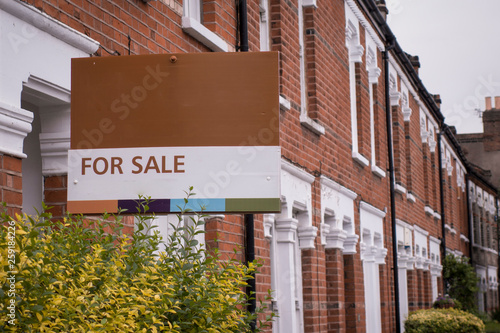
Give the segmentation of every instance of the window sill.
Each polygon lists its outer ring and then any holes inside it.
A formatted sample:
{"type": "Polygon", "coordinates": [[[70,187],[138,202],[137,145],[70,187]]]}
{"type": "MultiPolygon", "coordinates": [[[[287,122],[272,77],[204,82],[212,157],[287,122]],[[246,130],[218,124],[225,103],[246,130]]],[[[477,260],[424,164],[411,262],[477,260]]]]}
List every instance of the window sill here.
{"type": "Polygon", "coordinates": [[[304,114],[300,114],[300,121],[303,126],[309,129],[318,135],[324,135],[325,133],[325,129],[323,126],[316,122],[308,116],[304,114]]]}
{"type": "Polygon", "coordinates": [[[368,166],[369,164],[369,160],[361,154],[358,152],[353,151],[352,154],[352,158],[358,163],[364,167],[368,166]]]}
{"type": "Polygon", "coordinates": [[[279,95],[279,100],[280,108],[281,110],[286,111],[290,110],[291,106],[291,105],[290,101],[286,99],[286,98],[281,95],[279,95]]]}
{"type": "Polygon", "coordinates": [[[405,194],[407,192],[405,187],[401,185],[396,183],[394,188],[396,193],[405,194]]]}
{"type": "Polygon", "coordinates": [[[381,178],[385,178],[386,174],[382,169],[375,165],[372,165],[372,173],[381,178]]]}
{"type": "Polygon", "coordinates": [[[224,52],[228,52],[228,47],[227,43],[213,32],[208,29],[196,20],[190,17],[184,16],[182,19],[182,28],[184,32],[196,39],[209,48],[213,51],[224,52]]]}

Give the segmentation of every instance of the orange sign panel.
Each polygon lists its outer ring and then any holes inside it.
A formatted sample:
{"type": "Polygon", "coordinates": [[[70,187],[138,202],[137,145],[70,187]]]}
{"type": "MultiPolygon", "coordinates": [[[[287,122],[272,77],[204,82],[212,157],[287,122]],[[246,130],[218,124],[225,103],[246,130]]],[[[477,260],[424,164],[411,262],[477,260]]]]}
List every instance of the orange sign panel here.
{"type": "Polygon", "coordinates": [[[138,147],[223,146],[256,145],[279,146],[279,135],[262,134],[263,129],[277,128],[279,112],[278,54],[274,52],[258,53],[203,53],[189,54],[129,56],[96,58],[80,58],[72,60],[72,108],[71,149],[138,147]]]}

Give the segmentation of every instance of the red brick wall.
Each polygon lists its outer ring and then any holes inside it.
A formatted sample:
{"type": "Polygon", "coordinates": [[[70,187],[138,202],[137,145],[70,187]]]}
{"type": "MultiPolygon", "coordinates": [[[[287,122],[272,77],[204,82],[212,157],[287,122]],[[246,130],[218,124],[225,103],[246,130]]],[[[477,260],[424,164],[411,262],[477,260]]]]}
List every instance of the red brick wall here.
{"type": "MultiPolygon", "coordinates": [[[[387,213],[384,222],[384,246],[389,250],[385,264],[380,269],[382,324],[385,332],[394,331],[394,305],[392,237],[389,194],[389,174],[383,179],[373,174],[370,167],[363,167],[352,159],[348,52],[345,43],[345,14],[344,1],[317,0],[318,8],[298,8],[298,0],[270,0],[270,28],[271,50],[280,52],[280,93],[291,102],[291,109],[280,113],[280,136],[283,158],[316,177],[312,187],[312,225],[321,228],[321,214],[319,176],[325,176],[357,193],[355,212],[356,234],[360,234],[359,202],[364,201],[387,213]],[[300,77],[298,10],[303,10],[305,31],[306,76],[308,115],[325,127],[326,134],[319,136],[300,124],[300,77]]],[[[128,54],[130,36],[130,54],[190,52],[204,52],[210,50],[181,30],[182,1],[162,0],[145,3],[141,1],[104,0],[99,4],[82,0],[59,1],[55,0],[27,0],[33,5],[64,23],[98,41],[107,51],[128,54]]],[[[302,251],[302,260],[305,331],[310,332],[330,331],[365,332],[364,287],[362,263],[359,252],[354,255],[343,255],[340,250],[325,250],[317,237],[314,249],[302,251]]],[[[424,206],[429,205],[433,210],[440,211],[437,157],[421,142],[419,104],[410,94],[409,104],[413,111],[410,122],[404,122],[400,106],[391,107],[395,146],[396,180],[412,192],[416,199],[415,203],[408,201],[406,195],[397,195],[396,213],[398,218],[412,225],[417,224],[437,238],[441,237],[440,221],[424,213],[424,206]]],[[[207,219],[206,230],[209,241],[209,247],[216,247],[225,255],[243,260],[244,228],[241,216],[227,216],[207,219]],[[236,254],[232,253],[234,248],[241,250],[236,254]]],[[[237,43],[235,2],[227,0],[207,1],[203,2],[205,25],[232,45],[237,43]]],[[[357,112],[359,151],[371,161],[368,76],[363,55],[363,62],[356,65],[357,112]]],[[[384,69],[381,52],[377,51],[378,67],[382,69],[378,85],[374,85],[374,102],[376,153],[377,166],[386,172],[388,164],[385,112],[384,69]]],[[[21,209],[20,188],[11,185],[20,179],[20,160],[2,156],[1,199],[10,202],[11,209],[21,209]]],[[[270,287],[270,272],[269,245],[263,234],[262,216],[257,215],[255,220],[256,256],[264,261],[257,278],[258,295],[262,298],[270,287]]],[[[45,179],[45,198],[55,216],[61,216],[65,209],[66,177],[54,176],[45,179]]],[[[408,272],[409,279],[408,290],[413,310],[430,302],[418,293],[431,287],[429,273],[413,270],[408,272]]],[[[463,211],[464,199],[457,200],[458,191],[455,174],[447,180],[447,215],[452,220],[463,218],[458,212],[463,211]]],[[[249,43],[251,52],[259,49],[259,4],[257,0],[248,1],[249,43]]],[[[449,243],[452,249],[460,249],[459,233],[449,243]]],[[[360,43],[365,46],[365,29],[360,26],[360,43]]],[[[97,55],[108,56],[105,50],[100,48],[97,55]]]]}
{"type": "Polygon", "coordinates": [[[22,204],[22,160],[8,155],[0,155],[0,202],[5,202],[7,206],[7,212],[12,215],[21,212],[22,204]]]}

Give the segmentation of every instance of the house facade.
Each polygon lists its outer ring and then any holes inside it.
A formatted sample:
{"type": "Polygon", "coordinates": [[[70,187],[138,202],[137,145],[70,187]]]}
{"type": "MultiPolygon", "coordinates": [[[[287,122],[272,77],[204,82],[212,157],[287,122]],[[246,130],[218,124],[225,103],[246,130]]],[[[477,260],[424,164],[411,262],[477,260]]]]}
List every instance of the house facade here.
{"type": "MultiPolygon", "coordinates": [[[[418,58],[407,54],[400,47],[386,22],[384,5],[370,0],[251,0],[245,5],[249,29],[239,26],[243,17],[242,8],[231,1],[163,0],[154,1],[126,0],[93,2],[84,0],[58,1],[40,0],[0,0],[1,57],[0,84],[0,197],[11,213],[21,211],[32,213],[45,202],[57,218],[66,211],[68,149],[70,144],[71,58],[100,57],[160,53],[239,52],[247,31],[249,52],[279,51],[280,87],[281,209],[279,213],[254,215],[255,256],[265,263],[256,279],[257,296],[262,299],[271,288],[273,300],[267,304],[278,314],[271,332],[394,332],[400,330],[409,311],[430,307],[439,294],[443,294],[442,259],[445,253],[472,257],[485,284],[482,303],[485,310],[498,307],[496,216],[498,212],[498,194],[478,177],[469,179],[470,168],[452,133],[448,130],[439,107],[439,96],[430,94],[418,76],[418,58]]],[[[245,246],[246,228],[242,215],[212,215],[206,221],[206,242],[229,254],[236,247],[245,246]]]]}

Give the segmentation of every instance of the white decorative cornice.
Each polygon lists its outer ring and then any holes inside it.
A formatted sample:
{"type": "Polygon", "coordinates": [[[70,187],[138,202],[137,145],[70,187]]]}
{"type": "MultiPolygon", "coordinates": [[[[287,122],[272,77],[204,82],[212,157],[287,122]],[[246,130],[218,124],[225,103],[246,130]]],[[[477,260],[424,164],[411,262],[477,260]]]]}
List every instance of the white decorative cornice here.
{"type": "Polygon", "coordinates": [[[430,206],[426,205],[424,208],[425,213],[430,216],[433,216],[434,215],[434,211],[430,206]]]}
{"type": "Polygon", "coordinates": [[[302,180],[310,184],[312,184],[316,177],[299,168],[286,161],[282,160],[281,163],[281,169],[302,180]]]}
{"type": "Polygon", "coordinates": [[[357,194],[353,191],[324,176],[322,175],[320,178],[320,182],[321,184],[331,188],[343,194],[348,198],[352,200],[356,199],[357,198],[357,194]]]}
{"type": "Polygon", "coordinates": [[[410,230],[414,230],[414,226],[413,226],[406,222],[400,219],[396,218],[396,225],[398,226],[402,226],[400,227],[406,228],[410,230]]]}
{"type": "Polygon", "coordinates": [[[32,130],[33,113],[13,106],[8,105],[0,101],[0,153],[16,157],[23,158],[27,157],[25,153],[23,153],[23,143],[24,139],[32,130]]]}
{"type": "Polygon", "coordinates": [[[342,230],[338,228],[330,228],[329,232],[326,236],[326,241],[325,248],[334,249],[332,248],[344,250],[344,244],[348,236],[346,231],[342,230]]]}
{"type": "Polygon", "coordinates": [[[417,225],[414,226],[416,232],[417,232],[423,235],[424,236],[428,236],[429,234],[429,232],[417,225]]]}
{"type": "Polygon", "coordinates": [[[402,108],[402,111],[404,119],[405,122],[409,122],[411,117],[412,111],[412,109],[406,106],[402,108]]]}
{"type": "Polygon", "coordinates": [[[70,132],[61,132],[59,133],[40,133],[40,146],[42,161],[42,173],[44,176],[55,175],[60,175],[67,174],[68,170],[68,151],[70,148],[70,132]]]}
{"type": "Polygon", "coordinates": [[[272,229],[274,224],[274,220],[275,218],[274,214],[264,214],[263,217],[264,237],[269,240],[272,239],[272,229]]]}
{"type": "Polygon", "coordinates": [[[380,218],[384,218],[386,214],[385,212],[363,201],[361,201],[360,204],[360,209],[361,209],[374,215],[380,218]]]}
{"type": "Polygon", "coordinates": [[[345,0],[345,2],[367,32],[380,51],[384,51],[385,49],[384,43],[382,41],[374,29],[365,17],[361,10],[358,7],[355,1],[353,0],[345,0]]]}
{"type": "Polygon", "coordinates": [[[390,94],[390,105],[393,106],[398,106],[401,97],[401,93],[397,91],[391,91],[390,94]]]}
{"type": "Polygon", "coordinates": [[[314,249],[315,247],[314,242],[317,235],[318,228],[314,226],[302,226],[298,228],[299,249],[314,249]]]}
{"type": "Polygon", "coordinates": [[[436,141],[432,138],[433,139],[429,139],[429,144],[430,152],[433,153],[435,152],[436,145],[437,145],[436,141]]]}
{"type": "Polygon", "coordinates": [[[368,73],[369,83],[372,84],[378,84],[378,81],[381,73],[381,69],[377,67],[371,67],[368,69],[368,73]]]}
{"type": "Polygon", "coordinates": [[[453,167],[450,162],[447,166],[447,168],[448,176],[452,176],[453,168],[453,167]]]}
{"type": "Polygon", "coordinates": [[[326,246],[327,244],[327,235],[328,235],[331,228],[330,224],[326,223],[321,223],[320,226],[320,233],[321,245],[326,246]]]}
{"type": "Polygon", "coordinates": [[[100,44],[96,41],[85,35],[42,12],[34,7],[18,0],[1,0],[0,5],[1,9],[10,14],[70,45],[88,54],[92,54],[96,52],[100,44]]]}
{"type": "Polygon", "coordinates": [[[381,264],[385,264],[385,260],[388,250],[385,248],[378,248],[376,253],[375,254],[375,263],[381,265],[381,264]]]}
{"type": "Polygon", "coordinates": [[[429,241],[438,245],[442,244],[441,243],[441,240],[433,236],[429,236],[429,241]]]}
{"type": "Polygon", "coordinates": [[[364,51],[364,50],[363,46],[358,44],[359,45],[350,45],[349,48],[349,60],[353,62],[362,62],[362,58],[364,51]]]}
{"type": "Polygon", "coordinates": [[[436,211],[435,210],[433,214],[435,219],[437,220],[441,220],[441,215],[436,211]]]}
{"type": "Polygon", "coordinates": [[[293,218],[283,218],[275,220],[275,231],[277,242],[282,243],[295,243],[296,239],[296,232],[298,225],[298,221],[293,218]]]}
{"type": "Polygon", "coordinates": [[[353,234],[348,234],[344,242],[344,249],[343,251],[344,255],[353,254],[357,254],[356,247],[359,240],[359,235],[353,234]]]}

